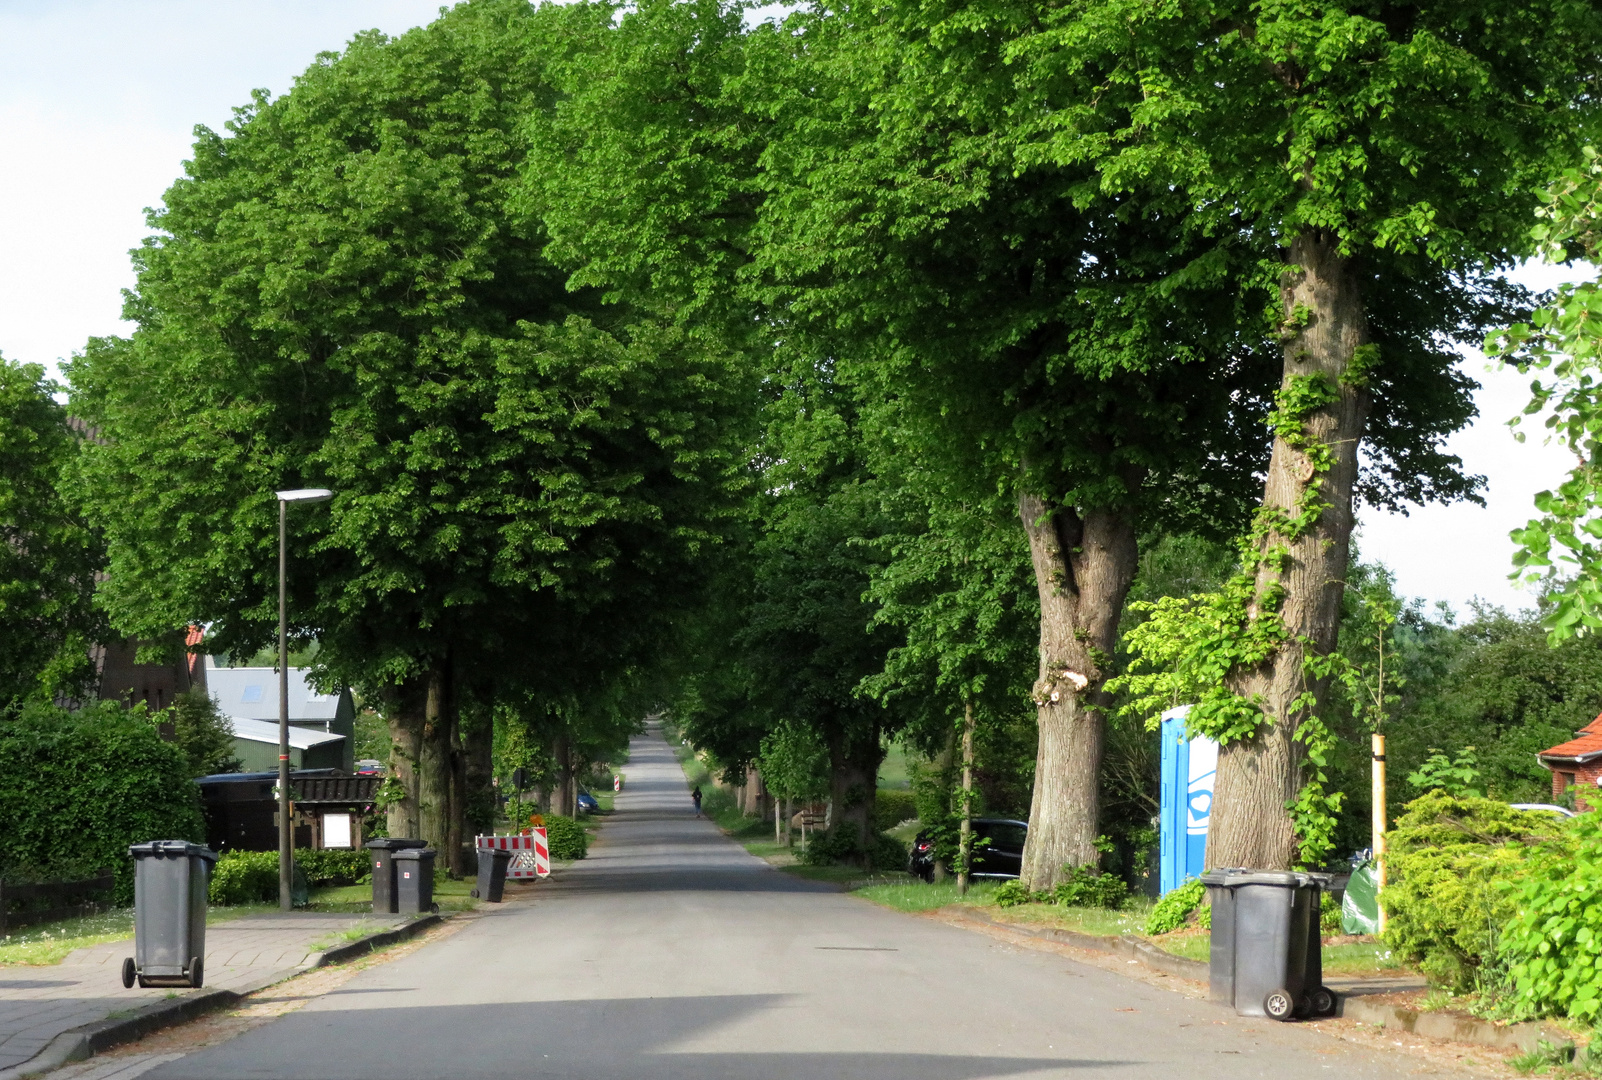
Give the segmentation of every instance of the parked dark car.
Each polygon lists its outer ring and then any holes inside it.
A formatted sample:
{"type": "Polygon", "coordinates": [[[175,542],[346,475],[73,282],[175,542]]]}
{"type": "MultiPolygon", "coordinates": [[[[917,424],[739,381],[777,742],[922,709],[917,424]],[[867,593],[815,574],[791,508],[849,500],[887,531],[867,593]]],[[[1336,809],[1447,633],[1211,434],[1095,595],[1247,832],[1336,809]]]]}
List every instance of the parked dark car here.
{"type": "MultiPolygon", "coordinates": [[[[972,824],[974,839],[971,873],[973,878],[1007,879],[1020,877],[1022,853],[1029,828],[1026,822],[1009,819],[973,819],[972,824]]],[[[907,873],[926,881],[933,881],[935,850],[929,831],[919,832],[912,846],[907,873]]]]}
{"type": "Polygon", "coordinates": [[[580,789],[577,795],[577,809],[580,814],[599,814],[599,804],[587,790],[580,789]]]}

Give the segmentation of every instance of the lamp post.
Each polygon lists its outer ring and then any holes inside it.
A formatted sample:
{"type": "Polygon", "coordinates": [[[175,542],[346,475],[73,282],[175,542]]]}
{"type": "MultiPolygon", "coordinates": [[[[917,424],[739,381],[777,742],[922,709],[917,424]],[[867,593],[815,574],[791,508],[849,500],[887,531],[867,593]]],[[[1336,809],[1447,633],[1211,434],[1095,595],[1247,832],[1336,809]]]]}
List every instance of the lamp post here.
{"type": "Polygon", "coordinates": [[[332,498],[333,493],[326,489],[297,489],[276,492],[279,508],[279,612],[278,645],[279,760],[278,765],[279,851],[279,896],[281,911],[292,911],[292,866],[293,832],[289,786],[290,778],[287,653],[287,508],[292,503],[321,503],[332,498]]]}

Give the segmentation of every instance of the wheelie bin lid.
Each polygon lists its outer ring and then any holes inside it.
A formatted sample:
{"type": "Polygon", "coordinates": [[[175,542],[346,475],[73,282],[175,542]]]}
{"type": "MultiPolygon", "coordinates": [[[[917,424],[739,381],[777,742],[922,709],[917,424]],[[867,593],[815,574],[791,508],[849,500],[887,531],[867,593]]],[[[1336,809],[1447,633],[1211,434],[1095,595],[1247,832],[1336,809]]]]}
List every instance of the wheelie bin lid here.
{"type": "Polygon", "coordinates": [[[417,847],[398,850],[394,857],[398,860],[403,860],[413,861],[437,857],[437,851],[418,845],[417,847]]]}
{"type": "Polygon", "coordinates": [[[1328,888],[1332,875],[1312,872],[1257,870],[1245,868],[1226,868],[1208,871],[1200,875],[1199,879],[1204,885],[1230,888],[1251,885],[1264,885],[1290,888],[1316,886],[1328,888]]]}
{"type": "Polygon", "coordinates": [[[412,848],[422,848],[426,846],[426,842],[420,839],[385,837],[380,837],[366,841],[363,846],[369,849],[400,850],[412,848]]]}
{"type": "Polygon", "coordinates": [[[164,856],[168,857],[195,856],[214,862],[218,861],[218,855],[203,844],[180,840],[155,840],[129,846],[129,854],[135,858],[164,856]]]}

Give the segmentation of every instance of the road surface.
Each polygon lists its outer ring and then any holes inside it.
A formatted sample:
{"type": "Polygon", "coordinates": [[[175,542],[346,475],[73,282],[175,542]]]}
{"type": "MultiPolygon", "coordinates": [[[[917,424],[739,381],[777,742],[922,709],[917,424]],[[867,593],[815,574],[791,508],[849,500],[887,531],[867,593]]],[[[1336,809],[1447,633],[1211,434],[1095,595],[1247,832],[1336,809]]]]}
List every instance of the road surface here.
{"type": "Polygon", "coordinates": [[[536,902],[498,908],[449,938],[355,976],[343,988],[225,1043],[158,1065],[147,1080],[503,1080],[529,1078],[616,1080],[977,1080],[981,1078],[1399,1078],[1439,1074],[1415,1057],[1379,1053],[1300,1026],[1241,1019],[1218,1007],[1045,952],[1018,949],[986,936],[888,910],[773,870],[694,816],[682,774],[668,745],[654,732],[634,739],[624,792],[590,857],[541,887],[536,902]]]}

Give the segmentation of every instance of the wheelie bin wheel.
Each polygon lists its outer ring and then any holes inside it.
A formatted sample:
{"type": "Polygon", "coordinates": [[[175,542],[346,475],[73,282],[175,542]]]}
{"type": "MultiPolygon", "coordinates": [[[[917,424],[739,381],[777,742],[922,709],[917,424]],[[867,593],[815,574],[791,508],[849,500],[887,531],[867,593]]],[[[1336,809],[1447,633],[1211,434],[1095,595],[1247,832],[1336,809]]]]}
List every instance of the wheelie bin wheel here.
{"type": "Polygon", "coordinates": [[[194,988],[199,988],[203,985],[204,969],[204,964],[203,957],[192,957],[190,961],[190,985],[194,988]]]}
{"type": "Polygon", "coordinates": [[[1282,989],[1277,989],[1266,996],[1264,1002],[1264,1009],[1267,1016],[1278,1021],[1285,1021],[1289,1019],[1295,1010],[1296,1003],[1288,992],[1282,989]]]}
{"type": "Polygon", "coordinates": [[[122,978],[122,982],[125,988],[132,988],[135,982],[137,975],[134,958],[128,957],[123,962],[121,974],[122,978]]]}
{"type": "Polygon", "coordinates": [[[480,895],[478,888],[473,888],[470,892],[470,897],[474,899],[478,899],[480,895]]]}
{"type": "Polygon", "coordinates": [[[1334,994],[1329,988],[1321,986],[1312,991],[1311,998],[1313,1014],[1321,1016],[1334,1016],[1336,1009],[1336,999],[1334,994]]]}

